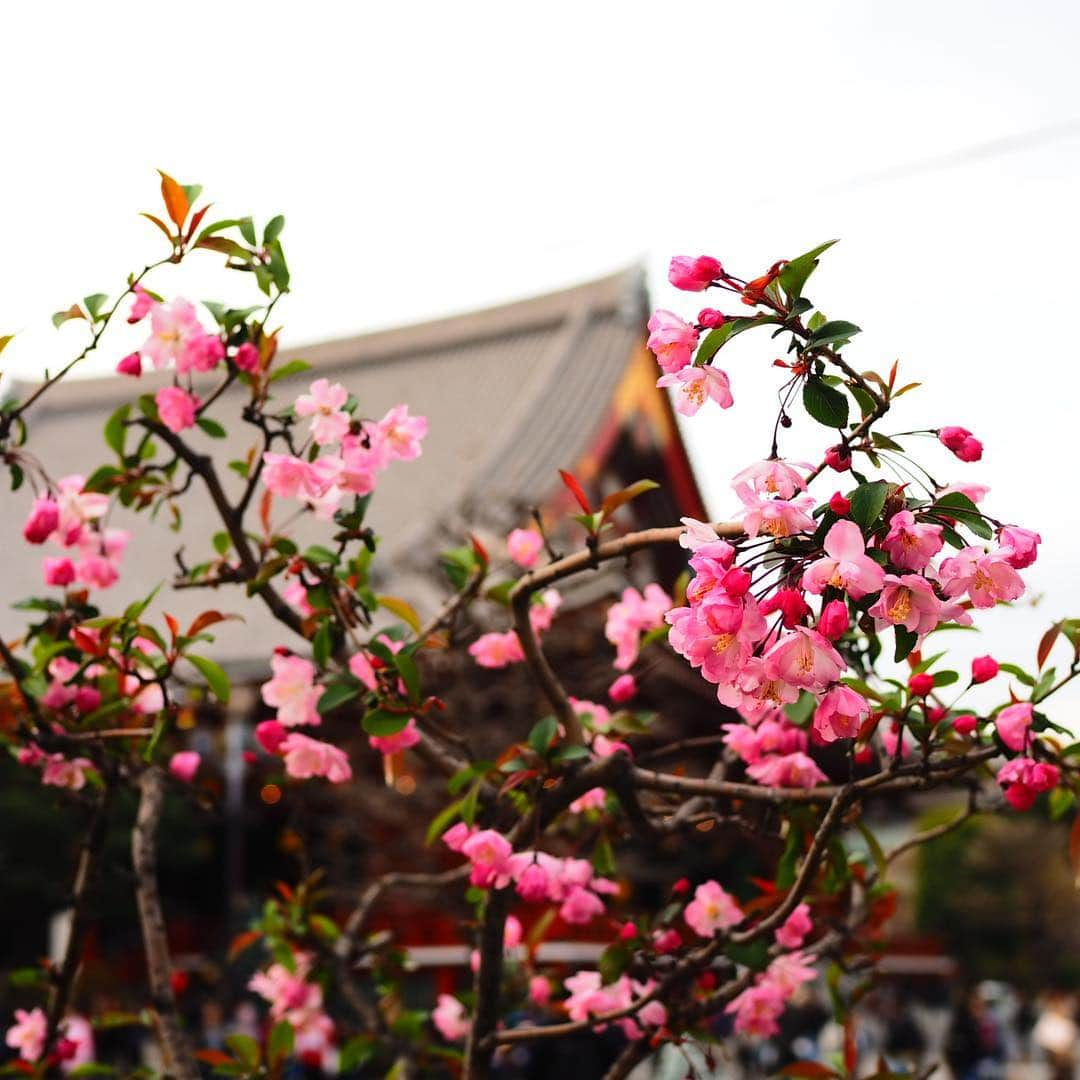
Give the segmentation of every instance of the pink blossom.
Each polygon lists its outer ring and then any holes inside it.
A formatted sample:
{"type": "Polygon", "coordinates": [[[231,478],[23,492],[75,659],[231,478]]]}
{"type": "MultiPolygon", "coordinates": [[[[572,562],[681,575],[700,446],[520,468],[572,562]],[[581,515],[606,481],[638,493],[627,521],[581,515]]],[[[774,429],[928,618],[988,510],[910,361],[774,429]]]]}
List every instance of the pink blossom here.
{"type": "Polygon", "coordinates": [[[369,690],[375,690],[378,684],[374,666],[365,651],[361,650],[349,657],[348,666],[351,674],[355,677],[369,690]]]}
{"type": "Polygon", "coordinates": [[[729,1002],[724,1011],[735,1015],[734,1029],[736,1033],[768,1038],[779,1033],[778,1020],[784,1009],[785,998],[780,989],[770,982],[760,982],[745,990],[729,1002]]]}
{"type": "Polygon", "coordinates": [[[51,496],[45,495],[37,498],[34,503],[23,529],[23,536],[27,542],[35,545],[44,543],[52,533],[56,531],[60,523],[60,507],[51,496]]]}
{"type": "Polygon", "coordinates": [[[711,524],[688,517],[680,518],[685,530],[680,534],[679,541],[680,546],[692,552],[708,556],[723,565],[725,569],[732,564],[735,554],[735,549],[730,543],[718,537],[714,528],[711,524]]]}
{"type": "Polygon", "coordinates": [[[308,724],[317,725],[322,721],[316,708],[323,689],[314,682],[316,672],[313,663],[301,657],[276,653],[271,657],[272,678],[261,686],[261,697],[266,704],[277,709],[277,720],[286,727],[308,724]]]}
{"type": "Polygon", "coordinates": [[[178,298],[170,303],[153,305],[151,313],[151,335],[139,350],[160,370],[173,362],[178,373],[183,374],[190,371],[209,371],[224,357],[224,348],[219,338],[206,332],[199,322],[194,305],[182,298],[178,298]]]}
{"type": "Polygon", "coordinates": [[[1024,583],[1017,572],[1001,553],[987,554],[981,547],[969,546],[959,550],[955,556],[943,560],[939,569],[939,579],[947,597],[954,598],[966,592],[975,608],[991,608],[998,602],[1018,599],[1025,591],[1024,583]]]}
{"type": "Polygon", "coordinates": [[[856,737],[863,722],[870,712],[870,705],[862,696],[849,687],[838,684],[826,692],[815,712],[813,724],[814,730],[823,742],[832,742],[839,739],[856,737]]]}
{"type": "Polygon", "coordinates": [[[948,426],[940,429],[938,433],[939,440],[961,460],[967,462],[973,462],[981,459],[983,448],[982,443],[977,439],[965,428],[957,426],[948,426]]]}
{"type": "Polygon", "coordinates": [[[463,822],[458,822],[443,833],[442,840],[451,851],[461,852],[464,844],[477,830],[463,822]]]}
{"type": "Polygon", "coordinates": [[[403,729],[395,734],[381,736],[375,735],[369,736],[369,742],[372,747],[385,755],[390,755],[402,752],[421,742],[421,736],[416,724],[416,719],[411,716],[403,729]]]}
{"type": "Polygon", "coordinates": [[[547,872],[539,861],[529,861],[517,876],[516,891],[527,902],[540,902],[548,898],[551,883],[547,872]]]}
{"type": "Polygon", "coordinates": [[[580,886],[575,885],[570,887],[559,909],[559,915],[566,923],[574,925],[585,925],[604,912],[604,904],[593,891],[580,886]]]}
{"type": "Polygon", "coordinates": [[[698,342],[698,331],[686,321],[669,311],[661,309],[656,311],[650,318],[647,325],[650,335],[647,342],[648,348],[653,351],[662,370],[669,374],[679,371],[690,363],[692,353],[698,342]]]}
{"type": "Polygon", "coordinates": [[[507,550],[510,557],[517,565],[527,570],[533,568],[537,563],[544,546],[542,537],[535,529],[528,529],[518,528],[511,531],[507,537],[506,542],[507,550]]]}
{"type": "Polygon", "coordinates": [[[244,342],[237,349],[234,359],[234,363],[238,370],[251,374],[258,372],[261,367],[261,358],[257,346],[251,342],[244,342]]]}
{"type": "Polygon", "coordinates": [[[552,990],[550,982],[545,976],[535,975],[529,979],[528,995],[531,1002],[539,1008],[546,1008],[550,1001],[552,990]]]}
{"type": "Polygon", "coordinates": [[[896,723],[878,727],[878,733],[887,756],[891,758],[897,755],[898,751],[901,758],[908,758],[914,752],[914,748],[905,730],[901,735],[901,730],[896,723]]]}
{"type": "Polygon", "coordinates": [[[801,626],[784,635],[764,654],[766,677],[780,679],[791,685],[817,692],[836,681],[845,668],[844,662],[837,651],[827,639],[815,630],[801,626]]]}
{"type": "Polygon", "coordinates": [[[190,783],[194,778],[201,764],[201,755],[193,751],[182,751],[174,754],[171,758],[168,766],[171,774],[181,782],[190,783]]]}
{"type": "Polygon", "coordinates": [[[667,612],[672,606],[671,598],[656,584],[648,584],[642,594],[630,586],[623,591],[620,601],[612,605],[608,610],[605,626],[605,637],[616,647],[617,655],[614,665],[617,670],[625,671],[632,665],[637,657],[641,635],[662,626],[667,612]]]}
{"type": "Polygon", "coordinates": [[[47,557],[42,560],[44,584],[49,585],[63,587],[71,584],[75,579],[75,567],[70,558],[64,557],[47,557]]]}
{"type": "Polygon", "coordinates": [[[599,972],[582,971],[564,980],[564,986],[570,993],[564,1004],[570,1019],[579,1022],[589,1019],[593,1015],[614,1011],[615,1005],[611,993],[602,988],[602,977],[599,972]]]}
{"type": "Polygon", "coordinates": [[[569,700],[579,718],[586,727],[592,730],[601,732],[609,730],[612,724],[611,713],[604,705],[594,702],[570,697],[569,700]]]}
{"type": "Polygon", "coordinates": [[[793,500],[774,499],[762,500],[749,496],[740,495],[746,508],[742,517],[742,523],[748,537],[753,538],[763,533],[778,539],[800,533],[813,533],[817,524],[809,514],[815,502],[812,496],[799,497],[793,500]]]}
{"type": "Polygon", "coordinates": [[[606,804],[606,790],[602,787],[596,787],[586,791],[583,795],[571,802],[568,809],[571,813],[580,814],[590,810],[603,810],[606,804]]]}
{"type": "Polygon", "coordinates": [[[800,948],[806,937],[813,929],[809,905],[801,902],[790,914],[775,935],[776,941],[782,948],[791,950],[800,948]]]}
{"type": "Polygon", "coordinates": [[[865,554],[865,542],[860,529],[853,521],[841,520],[833,524],[826,535],[823,546],[827,556],[813,563],[803,574],[802,584],[810,593],[821,594],[829,586],[844,590],[852,599],[857,600],[880,589],[884,575],[883,568],[865,554]]]}
{"type": "Polygon", "coordinates": [[[693,900],[686,906],[684,917],[687,923],[695,933],[702,937],[714,937],[717,931],[729,929],[741,922],[744,916],[735,899],[714,880],[709,880],[696,887],[693,900]]]}
{"type": "Polygon", "coordinates": [[[714,280],[724,277],[724,272],[721,263],[711,256],[673,256],[670,263],[668,278],[671,284],[677,288],[686,291],[704,291],[714,280]]]}
{"type": "Polygon", "coordinates": [[[538,634],[545,633],[551,626],[555,615],[562,603],[562,598],[557,589],[550,588],[542,591],[538,596],[534,595],[529,611],[530,622],[534,631],[538,634]]]}
{"type": "Polygon", "coordinates": [[[29,1062],[37,1062],[43,1053],[48,1024],[44,1011],[40,1007],[31,1010],[16,1009],[14,1014],[16,1023],[7,1030],[5,1042],[8,1047],[18,1050],[20,1059],[29,1062]]]}
{"type": "Polygon", "coordinates": [[[299,497],[312,500],[325,496],[330,488],[342,477],[342,462],[340,458],[322,457],[310,463],[291,455],[268,452],[263,454],[264,468],[262,474],[263,484],[277,496],[285,498],[299,497]]]}
{"type": "Polygon", "coordinates": [[[455,997],[445,993],[438,996],[436,1007],[432,1012],[432,1022],[442,1037],[449,1042],[456,1042],[464,1040],[467,1036],[471,1028],[471,1021],[467,1018],[464,1005],[455,997]]]}
{"type": "Polygon", "coordinates": [[[802,620],[810,611],[801,592],[795,588],[785,587],[778,589],[762,601],[760,605],[761,614],[767,616],[778,611],[782,613],[782,622],[785,627],[790,629],[800,624],[802,620]]]}
{"type": "Polygon", "coordinates": [[[85,785],[87,772],[94,772],[93,762],[85,758],[65,759],[62,753],[53,753],[48,756],[43,769],[42,784],[65,788],[76,791],[81,790],[85,785]]]}
{"type": "Polygon", "coordinates": [[[778,956],[770,963],[761,981],[766,981],[777,987],[787,998],[793,995],[801,985],[814,980],[816,975],[806,956],[797,951],[778,956]]]}
{"type": "Polygon", "coordinates": [[[299,417],[312,417],[310,429],[315,443],[322,446],[337,442],[348,432],[351,420],[347,412],[342,411],[348,399],[348,390],[339,383],[331,384],[328,379],[320,378],[311,384],[309,393],[303,394],[296,399],[294,410],[299,417]]]}
{"type": "Polygon", "coordinates": [[[1030,809],[1035,802],[1038,794],[1055,788],[1060,783],[1060,769],[1053,764],[1038,762],[1028,758],[1017,758],[1008,762],[998,771],[996,779],[1003,789],[1004,796],[1013,808],[1019,811],[1030,809]]]}
{"type": "Polygon", "coordinates": [[[264,751],[271,755],[277,753],[288,734],[287,728],[276,720],[266,720],[257,724],[254,731],[255,737],[264,751]]]}
{"type": "Polygon", "coordinates": [[[142,320],[153,308],[157,302],[152,295],[145,290],[140,284],[135,284],[132,288],[134,299],[127,321],[130,324],[134,324],[142,320]]]}
{"type": "Polygon", "coordinates": [[[427,433],[428,423],[425,416],[410,416],[406,405],[402,404],[390,409],[376,426],[375,436],[385,450],[390,460],[411,460],[421,456],[421,442],[427,433]]]}
{"type": "Polygon", "coordinates": [[[524,654],[517,633],[513,630],[504,632],[490,632],[483,635],[469,646],[468,651],[479,666],[493,669],[524,661],[524,654]]]}
{"type": "Polygon", "coordinates": [[[1029,702],[1021,702],[1006,707],[999,712],[994,719],[998,734],[1004,744],[1011,749],[1018,751],[1023,750],[1027,741],[1027,735],[1033,720],[1033,705],[1029,702]]]}
{"type": "Polygon", "coordinates": [[[632,674],[624,674],[615,679],[608,689],[608,695],[611,701],[617,704],[623,704],[633,699],[638,691],[637,682],[632,674]]]}
{"type": "Polygon", "coordinates": [[[470,879],[470,884],[483,888],[504,888],[513,878],[512,847],[505,837],[495,830],[485,829],[474,832],[462,845],[461,852],[472,864],[470,879]]]}
{"type": "Polygon", "coordinates": [[[298,578],[289,582],[282,590],[282,598],[292,607],[305,617],[312,615],[315,611],[308,599],[307,590],[302,581],[298,578]]]}
{"type": "Polygon", "coordinates": [[[910,570],[923,570],[943,547],[942,526],[934,524],[917,522],[910,511],[905,510],[897,513],[891,518],[889,532],[881,543],[882,548],[889,554],[891,560],[897,567],[910,570]]]}
{"type": "Polygon", "coordinates": [[[249,981],[248,988],[269,1002],[271,1019],[277,1022],[285,1021],[295,1028],[297,1036],[320,1032],[325,1034],[330,1023],[323,1011],[323,993],[319,982],[309,981],[313,962],[311,954],[298,951],[293,954],[291,967],[279,962],[273,964],[264,972],[257,972],[249,981]]]}
{"type": "Polygon", "coordinates": [[[1036,562],[1038,546],[1041,542],[1041,536],[1036,532],[1016,526],[1004,526],[999,533],[999,553],[1014,569],[1023,569],[1036,562]]]}
{"type": "Polygon", "coordinates": [[[750,777],[764,786],[774,787],[811,788],[827,781],[827,777],[809,756],[801,752],[791,754],[769,756],[757,763],[748,767],[747,772],[750,777]]]}
{"type": "Polygon", "coordinates": [[[833,600],[824,606],[818,621],[817,629],[827,638],[832,641],[836,641],[846,633],[849,627],[849,615],[846,603],[840,600],[833,600]]]}
{"type": "Polygon", "coordinates": [[[156,683],[141,684],[138,678],[134,675],[128,675],[121,678],[121,692],[131,699],[131,705],[134,710],[142,715],[152,715],[161,711],[165,707],[164,694],[161,686],[156,683]]]}
{"type": "Polygon", "coordinates": [[[314,777],[324,777],[332,783],[346,782],[352,778],[352,771],[347,756],[341,749],[296,732],[290,732],[280,744],[280,751],[283,756],[287,774],[298,779],[306,779],[314,777]]]}
{"type": "Polygon", "coordinates": [[[198,400],[180,387],[170,386],[159,390],[155,396],[155,400],[161,421],[172,433],[178,433],[195,425],[198,400]]]}
{"type": "Polygon", "coordinates": [[[67,548],[79,542],[84,528],[89,522],[101,517],[106,513],[109,507],[109,500],[106,494],[84,491],[86,480],[82,475],[72,474],[57,481],[57,501],[60,512],[57,541],[67,548]]]}
{"type": "Polygon", "coordinates": [[[674,407],[681,415],[694,416],[707,401],[713,400],[723,409],[730,408],[734,403],[728,375],[720,369],[710,365],[702,366],[688,365],[675,372],[664,374],[656,382],[658,388],[676,387],[674,407]]]}
{"type": "MultiPolygon", "coordinates": [[[[772,459],[754,463],[737,473],[730,483],[742,501],[746,502],[755,497],[778,496],[782,499],[791,499],[797,492],[805,490],[806,483],[801,473],[794,466],[780,459],[772,459]]],[[[794,463],[802,467],[809,467],[802,463],[794,463]]]]}
{"type": "Polygon", "coordinates": [[[137,378],[141,376],[142,370],[142,359],[140,353],[136,351],[129,354],[124,357],[118,362],[115,370],[119,374],[137,378]]]}
{"type": "Polygon", "coordinates": [[[944,619],[943,605],[928,580],[916,574],[895,575],[886,574],[879,599],[868,611],[875,618],[878,629],[891,625],[899,625],[921,637],[935,629],[944,619]]]}

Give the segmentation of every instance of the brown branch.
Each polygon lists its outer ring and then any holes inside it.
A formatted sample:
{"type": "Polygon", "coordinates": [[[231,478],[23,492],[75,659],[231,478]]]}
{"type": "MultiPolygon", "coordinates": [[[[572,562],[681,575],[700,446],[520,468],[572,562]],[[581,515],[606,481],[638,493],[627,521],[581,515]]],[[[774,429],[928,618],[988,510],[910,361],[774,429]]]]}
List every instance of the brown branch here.
{"type": "Polygon", "coordinates": [[[505,923],[509,908],[512,888],[490,889],[482,921],[479,945],[480,961],[474,980],[475,1004],[472,1021],[465,1049],[464,1080],[488,1080],[493,1049],[488,1037],[496,1030],[503,965],[505,923]]]}
{"type": "Polygon", "coordinates": [[[949,821],[923,831],[903,842],[886,854],[884,862],[886,866],[908,851],[948,834],[958,828],[977,814],[977,789],[973,787],[970,792],[968,806],[958,815],[949,821]]]}
{"type": "MultiPolygon", "coordinates": [[[[534,592],[587,569],[594,569],[602,562],[622,557],[654,545],[677,542],[684,531],[683,525],[642,530],[602,544],[596,544],[523,575],[511,591],[510,598],[516,631],[527,662],[565,731],[568,744],[583,745],[585,741],[583,729],[565,690],[543,652],[529,618],[530,599],[534,592]]],[[[718,536],[742,536],[744,528],[736,523],[714,524],[718,536]]]]}
{"type": "Polygon", "coordinates": [[[108,812],[111,801],[111,789],[107,784],[100,792],[95,802],[87,832],[82,844],[72,888],[72,916],[64,954],[59,969],[52,973],[53,982],[47,1009],[47,1029],[41,1057],[47,1057],[57,1037],[72,994],[80,965],[88,922],[89,891],[96,875],[105,841],[108,812]]]}
{"type": "Polygon", "coordinates": [[[170,978],[172,969],[167,939],[166,927],[157,881],[156,843],[164,802],[165,774],[160,767],[151,765],[144,770],[138,781],[140,799],[132,836],[132,858],[136,882],[136,895],[143,939],[154,1019],[164,1059],[164,1073],[180,1080],[198,1080],[199,1070],[181,1026],[175,997],[170,978]]]}

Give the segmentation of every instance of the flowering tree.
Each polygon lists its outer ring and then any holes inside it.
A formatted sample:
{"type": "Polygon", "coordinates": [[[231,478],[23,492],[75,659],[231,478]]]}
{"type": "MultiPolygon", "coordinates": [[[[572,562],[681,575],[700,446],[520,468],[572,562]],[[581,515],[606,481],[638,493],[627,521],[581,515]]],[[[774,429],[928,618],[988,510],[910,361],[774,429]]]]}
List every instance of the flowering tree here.
{"type": "MultiPolygon", "coordinates": [[[[92,295],[54,318],[82,322],[90,339],[71,363],[0,413],[0,439],[14,489],[29,483],[37,495],[22,537],[51,551],[43,560],[45,592],[23,603],[36,619],[17,643],[0,642],[15,723],[0,736],[20,764],[91,812],[73,888],[75,914],[63,960],[43,973],[41,1003],[18,1011],[6,1039],[31,1075],[92,1060],[91,1037],[68,1016],[86,930],[84,906],[112,799],[126,786],[139,793],[130,849],[149,982],[146,1004],[169,1076],[195,1077],[201,1061],[228,1075],[278,1075],[290,1055],[340,1047],[340,1067],[396,1076],[454,1073],[482,1078],[507,1046],[618,1026],[626,1042],[608,1077],[623,1077],[663,1042],[708,1041],[709,1021],[730,1013],[737,1034],[770,1036],[791,995],[829,963],[857,971],[875,956],[893,895],[887,876],[895,857],[980,811],[1027,810],[1047,791],[1064,812],[1079,778],[1068,737],[1044,713],[1044,703],[1079,671],[1080,621],[1060,621],[1038,643],[1035,671],[981,656],[962,677],[927,640],[1025,592],[1021,572],[1036,559],[1040,536],[983,511],[984,486],[937,483],[907,449],[917,437],[936,438],[963,463],[980,460],[981,442],[958,425],[892,434],[881,429],[893,403],[917,386],[853,365],[855,324],[825,318],[804,293],[827,244],[745,281],[708,257],[672,259],[670,281],[678,289],[730,297],[740,314],[704,307],[693,323],[662,309],[649,320],[649,344],[683,415],[733,406],[729,378],[716,362],[735,335],[766,329],[783,348],[779,413],[764,420],[765,459],[736,464],[733,520],[625,532],[619,508],[656,486],[646,480],[596,501],[568,472],[562,478],[579,504],[580,551],[558,558],[538,525],[514,529],[497,559],[475,541],[451,554],[454,590],[425,623],[405,600],[376,595],[370,584],[376,545],[364,513],[387,467],[420,455],[427,422],[401,405],[374,420],[347,388],[318,377],[293,401],[275,396],[280,379],[305,367],[279,361],[271,313],[290,284],[276,217],[259,234],[249,218],[205,224],[198,191],[162,175],[165,216],[146,215],[168,239],[168,251],[112,296],[92,295]],[[228,1053],[199,1048],[180,1022],[156,871],[158,830],[167,787],[189,785],[202,765],[174,721],[187,696],[206,692],[226,703],[229,675],[206,654],[212,628],[229,615],[210,608],[186,627],[145,601],[110,610],[108,590],[122,574],[127,532],[107,525],[111,506],[177,517],[187,492],[203,486],[222,524],[198,566],[184,566],[175,587],[230,590],[228,612],[262,604],[290,642],[268,657],[262,698],[277,714],[256,729],[264,765],[296,784],[352,784],[350,755],[322,733],[327,713],[355,718],[378,755],[417,754],[428,785],[448,785],[448,803],[428,832],[458,860],[446,871],[414,866],[356,885],[356,905],[346,919],[330,919],[312,882],[294,882],[233,948],[264,949],[264,962],[248,986],[266,1003],[272,1024],[265,1042],[234,1035],[228,1053]],[[120,407],[104,428],[108,458],[85,475],[53,477],[33,441],[34,405],[94,349],[117,318],[149,324],[145,345],[116,364],[121,377],[137,379],[146,365],[173,372],[172,384],[120,407]],[[655,545],[682,545],[690,565],[672,598],[658,585],[626,590],[607,612],[606,637],[615,650],[608,704],[575,699],[540,644],[558,614],[560,584],[655,545]],[[370,916],[397,889],[459,889],[475,912],[460,934],[475,949],[471,992],[440,997],[430,1016],[391,1014],[388,991],[401,976],[392,936],[369,933],[370,916]],[[494,670],[525,663],[551,706],[526,739],[480,761],[467,717],[447,715],[425,668],[429,648],[457,647],[469,608],[482,597],[506,603],[505,629],[473,637],[469,661],[494,670]],[[664,904],[635,909],[620,886],[620,865],[676,836],[697,837],[717,825],[777,839],[749,879],[720,865],[706,881],[671,880],[664,904]],[[658,741],[636,703],[639,653],[671,648],[717,693],[714,735],[658,741]],[[963,790],[967,808],[954,820],[886,852],[863,821],[864,807],[937,787],[963,790]],[[264,299],[242,310],[166,297],[167,267],[204,251],[225,256],[227,269],[249,273],[264,299]],[[534,951],[555,914],[610,941],[596,966],[555,980],[534,951]],[[247,425],[255,442],[246,460],[228,463],[243,482],[238,498],[228,495],[220,461],[192,448],[192,430],[220,437],[227,423],[247,425]],[[790,462],[781,455],[783,433],[796,422],[821,425],[824,445],[819,463],[790,462]],[[326,543],[301,548],[289,531],[301,515],[321,522],[326,543]],[[972,686],[997,681],[997,707],[975,710],[961,704],[972,686]],[[713,759],[703,776],[687,772],[705,750],[713,759]],[[525,1003],[539,1022],[509,1024],[525,1003]],[[1046,665],[1056,649],[1069,661],[1062,673],[1046,665]],[[220,415],[236,399],[240,416],[220,415]]],[[[809,1075],[847,1075],[855,1066],[852,1040],[843,1060],[809,1075]]],[[[407,463],[392,475],[408,492],[407,463]]],[[[833,979],[838,1014],[848,1006],[833,979]]]]}

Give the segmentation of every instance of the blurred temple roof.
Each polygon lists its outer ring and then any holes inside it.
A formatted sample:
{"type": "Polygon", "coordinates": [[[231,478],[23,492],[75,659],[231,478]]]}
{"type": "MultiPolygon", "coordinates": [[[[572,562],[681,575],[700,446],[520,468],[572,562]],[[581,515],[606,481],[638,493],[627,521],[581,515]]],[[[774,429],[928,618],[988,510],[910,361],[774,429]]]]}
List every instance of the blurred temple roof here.
{"type": "MultiPolygon", "coordinates": [[[[280,359],[302,358],[313,364],[312,372],[277,384],[279,399],[292,399],[313,376],[342,381],[360,401],[359,415],[377,417],[401,401],[430,421],[421,459],[393,464],[373,498],[367,519],[380,538],[381,589],[409,599],[426,617],[448,591],[435,570],[435,552],[462,542],[470,530],[497,543],[508,529],[527,522],[530,506],[570,510],[556,470],[571,469],[590,490],[605,492],[647,475],[665,486],[632,504],[628,524],[671,523],[681,514],[703,516],[702,503],[666,396],[655,388],[655,366],[644,345],[647,302],[641,271],[636,268],[559,292],[461,316],[299,348],[282,348],[280,359]]],[[[170,591],[173,552],[183,547],[186,564],[202,562],[212,553],[210,538],[222,527],[198,481],[183,498],[183,526],[171,532],[164,513],[152,524],[117,506],[108,524],[134,529],[120,582],[101,598],[113,610],[165,583],[149,615],[168,610],[183,623],[205,608],[246,611],[247,622],[216,626],[215,657],[230,667],[261,675],[273,647],[292,636],[257,605],[226,589],[170,591]]],[[[137,385],[118,377],[66,381],[52,388],[29,413],[30,447],[53,478],[89,472],[109,457],[100,434],[108,417],[123,402],[167,384],[169,372],[146,374],[137,385]]],[[[29,547],[15,537],[32,494],[25,489],[9,497],[9,539],[0,573],[0,629],[9,639],[26,626],[24,613],[10,611],[11,602],[42,592],[40,558],[57,551],[29,547]]],[[[224,394],[211,411],[229,432],[223,441],[190,431],[191,442],[217,458],[226,492],[236,498],[243,482],[223,463],[246,456],[258,433],[239,418],[247,392],[239,387],[224,394]]],[[[318,534],[306,521],[295,530],[300,543],[318,534]]],[[[279,500],[274,517],[282,520],[288,512],[279,500]]]]}

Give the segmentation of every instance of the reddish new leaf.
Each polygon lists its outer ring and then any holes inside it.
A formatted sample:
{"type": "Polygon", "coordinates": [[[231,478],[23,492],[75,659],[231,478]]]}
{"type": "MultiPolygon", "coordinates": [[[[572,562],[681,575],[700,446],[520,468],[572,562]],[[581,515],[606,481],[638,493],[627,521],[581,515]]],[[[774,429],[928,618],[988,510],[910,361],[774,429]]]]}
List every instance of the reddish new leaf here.
{"type": "Polygon", "coordinates": [[[262,938],[262,934],[258,931],[250,930],[238,934],[232,941],[229,948],[228,955],[230,961],[235,959],[238,955],[248,949],[262,938]]]}
{"type": "Polygon", "coordinates": [[[190,224],[185,236],[185,242],[190,242],[196,230],[212,204],[208,204],[196,212],[193,216],[190,224]]]}
{"type": "Polygon", "coordinates": [[[587,496],[582,487],[572,473],[564,470],[559,470],[560,476],[564,484],[570,491],[580,506],[586,514],[591,513],[591,507],[587,496]]]}
{"type": "Polygon", "coordinates": [[[224,614],[216,610],[209,610],[203,612],[193,620],[185,636],[193,637],[207,627],[226,620],[236,620],[243,621],[241,616],[234,614],[224,614]]]}
{"type": "Polygon", "coordinates": [[[158,170],[161,177],[161,189],[163,198],[169,217],[180,231],[182,228],[190,209],[187,195],[182,186],[170,176],[162,171],[158,170]]]}
{"type": "Polygon", "coordinates": [[[215,1049],[206,1049],[197,1051],[195,1055],[197,1059],[213,1067],[224,1066],[233,1066],[238,1064],[237,1060],[222,1051],[215,1049]]]}
{"type": "Polygon", "coordinates": [[[657,482],[650,479],[642,479],[617,492],[610,494],[603,499],[601,507],[605,514],[610,516],[619,507],[643,494],[660,486],[657,482]]]}
{"type": "Polygon", "coordinates": [[[263,494],[260,501],[260,520],[265,535],[269,536],[271,533],[271,528],[270,517],[273,500],[273,494],[271,490],[267,489],[263,494]]]}
{"type": "Polygon", "coordinates": [[[795,1062],[781,1069],[778,1075],[787,1077],[804,1078],[808,1080],[818,1080],[818,1078],[832,1078],[838,1075],[834,1070],[821,1063],[807,1060],[795,1062]]]}
{"type": "Polygon", "coordinates": [[[1037,666],[1040,670],[1046,661],[1061,631],[1061,623],[1054,623],[1041,638],[1037,651],[1037,666]]]}
{"type": "Polygon", "coordinates": [[[1070,832],[1069,847],[1070,859],[1073,867],[1076,886],[1080,889],[1080,812],[1074,819],[1070,832]]]}
{"type": "Polygon", "coordinates": [[[171,231],[165,223],[158,217],[147,212],[140,212],[140,216],[142,216],[149,220],[157,226],[171,243],[174,239],[171,231]]]}

